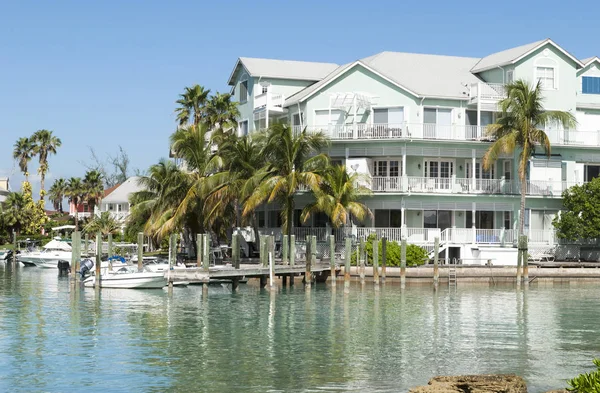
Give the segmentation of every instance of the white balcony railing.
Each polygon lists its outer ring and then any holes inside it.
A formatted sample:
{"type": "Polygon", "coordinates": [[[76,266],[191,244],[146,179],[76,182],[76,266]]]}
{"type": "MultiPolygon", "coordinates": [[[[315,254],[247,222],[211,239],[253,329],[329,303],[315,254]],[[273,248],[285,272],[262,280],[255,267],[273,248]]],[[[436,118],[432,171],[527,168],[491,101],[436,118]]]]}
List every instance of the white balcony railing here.
{"type": "Polygon", "coordinates": [[[498,101],[504,99],[506,96],[506,90],[504,84],[479,82],[471,84],[470,89],[470,97],[472,101],[478,99],[488,101],[498,101]]]}
{"type": "Polygon", "coordinates": [[[397,177],[371,177],[371,190],[375,192],[403,192],[426,193],[452,193],[459,194],[463,193],[472,194],[513,194],[514,188],[513,183],[504,179],[485,179],[457,178],[454,176],[447,178],[439,178],[406,176],[401,176],[397,177]]]}
{"type": "Polygon", "coordinates": [[[258,109],[260,108],[267,107],[270,109],[282,109],[285,98],[283,94],[277,93],[268,92],[264,93],[254,96],[254,109],[258,109]]]}

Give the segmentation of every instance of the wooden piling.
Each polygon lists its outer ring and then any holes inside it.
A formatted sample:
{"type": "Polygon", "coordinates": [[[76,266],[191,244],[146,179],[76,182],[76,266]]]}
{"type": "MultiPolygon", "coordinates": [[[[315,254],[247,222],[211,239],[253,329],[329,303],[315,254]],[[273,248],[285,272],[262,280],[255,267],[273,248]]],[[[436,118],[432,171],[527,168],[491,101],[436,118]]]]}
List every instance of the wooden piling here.
{"type": "Polygon", "coordinates": [[[207,233],[203,235],[203,245],[202,249],[203,253],[203,258],[202,262],[204,271],[208,271],[209,270],[210,262],[210,235],[207,233]]]}
{"type": "Polygon", "coordinates": [[[265,288],[265,287],[267,283],[267,276],[265,275],[261,275],[260,278],[260,283],[259,281],[260,288],[265,288]]]}
{"type": "Polygon", "coordinates": [[[439,269],[438,265],[439,261],[439,237],[435,237],[434,242],[434,260],[433,279],[434,285],[437,286],[439,281],[439,269]]]}
{"type": "Polygon", "coordinates": [[[240,251],[239,238],[240,234],[236,233],[235,232],[232,236],[232,265],[235,269],[239,269],[240,267],[240,251]]]}
{"type": "Polygon", "coordinates": [[[101,266],[102,244],[102,240],[101,233],[98,231],[96,235],[96,243],[95,276],[95,286],[96,288],[100,288],[101,284],[101,266]]]}
{"type": "Polygon", "coordinates": [[[317,245],[317,240],[315,235],[311,236],[311,248],[312,252],[311,257],[311,263],[312,265],[316,264],[317,245]]]}
{"type": "Polygon", "coordinates": [[[330,270],[331,268],[330,275],[332,283],[335,283],[336,279],[335,270],[336,265],[335,260],[335,238],[334,234],[329,236],[330,244],[330,270]]]}
{"type": "Polygon", "coordinates": [[[351,263],[352,247],[351,237],[346,237],[345,242],[345,255],[344,278],[344,284],[345,288],[349,288],[350,282],[350,267],[351,263]]]}
{"type": "Polygon", "coordinates": [[[107,250],[107,254],[108,258],[111,258],[113,255],[114,257],[113,242],[113,238],[112,234],[108,234],[107,245],[108,246],[107,250]]]}
{"type": "Polygon", "coordinates": [[[78,271],[80,267],[79,264],[80,264],[81,256],[81,232],[77,231],[76,234],[76,241],[75,256],[75,260],[74,262],[76,271],[78,271]]]}
{"type": "Polygon", "coordinates": [[[203,235],[201,234],[197,234],[196,243],[196,249],[197,267],[198,269],[202,267],[203,246],[203,235]]]}
{"type": "Polygon", "coordinates": [[[386,275],[387,257],[387,238],[384,236],[381,241],[382,241],[382,262],[381,283],[385,283],[386,279],[386,275]]]}
{"type": "Polygon", "coordinates": [[[407,243],[406,238],[403,237],[401,240],[401,272],[400,270],[401,278],[401,286],[404,286],[406,281],[406,255],[407,243]]]}
{"type": "Polygon", "coordinates": [[[16,231],[13,231],[13,250],[12,263],[15,264],[16,264],[17,260],[17,238],[16,231]]]}
{"type": "Polygon", "coordinates": [[[71,238],[72,241],[71,244],[72,249],[71,258],[70,264],[71,268],[72,279],[75,280],[76,276],[77,269],[76,264],[77,257],[76,248],[76,240],[78,232],[76,231],[72,233],[71,238]]]}
{"type": "Polygon", "coordinates": [[[360,240],[358,254],[358,260],[360,260],[360,273],[359,271],[360,278],[360,282],[364,284],[365,278],[365,257],[364,259],[365,251],[365,242],[364,238],[361,238],[360,240]]]}
{"type": "MultiPolygon", "coordinates": [[[[294,266],[295,264],[296,250],[296,246],[295,235],[290,235],[290,256],[289,254],[290,262],[290,266],[294,266]]],[[[294,285],[294,274],[290,274],[289,278],[289,282],[290,286],[294,285]]]]}
{"type": "Polygon", "coordinates": [[[378,240],[375,238],[372,243],[373,243],[373,277],[374,283],[375,285],[379,285],[379,270],[378,249],[378,240]]]}
{"type": "Polygon", "coordinates": [[[87,232],[85,235],[84,253],[86,257],[88,256],[89,252],[89,235],[87,232]]]}
{"type": "Polygon", "coordinates": [[[312,252],[313,254],[312,245],[312,240],[311,238],[307,236],[306,239],[306,250],[305,273],[305,287],[309,289],[311,286],[311,274],[312,252]]]}
{"type": "Polygon", "coordinates": [[[272,235],[268,237],[268,247],[269,269],[269,285],[271,290],[275,289],[275,263],[274,258],[275,240],[273,235],[272,235]]]}
{"type": "Polygon", "coordinates": [[[525,285],[528,285],[529,281],[528,266],[528,237],[525,235],[521,237],[523,238],[522,242],[523,248],[522,255],[523,277],[523,281],[525,285]]]}
{"type": "Polygon", "coordinates": [[[289,256],[289,240],[287,235],[283,235],[282,239],[282,264],[284,265],[288,265],[289,263],[288,254],[289,256]]]}
{"type": "MultiPolygon", "coordinates": [[[[520,285],[522,280],[521,270],[523,257],[523,254],[526,253],[527,246],[526,243],[526,237],[524,236],[519,236],[518,245],[517,265],[517,269],[516,276],[517,285],[520,285]]],[[[525,255],[525,258],[527,258],[527,255],[525,255]]]]}
{"type": "Polygon", "coordinates": [[[267,260],[266,239],[266,235],[262,235],[261,234],[259,243],[260,257],[260,261],[261,267],[266,267],[267,265],[267,260]]]}
{"type": "Polygon", "coordinates": [[[137,247],[138,267],[138,271],[142,271],[143,269],[143,243],[144,237],[143,232],[139,232],[137,236],[137,243],[138,243],[137,247]]]}

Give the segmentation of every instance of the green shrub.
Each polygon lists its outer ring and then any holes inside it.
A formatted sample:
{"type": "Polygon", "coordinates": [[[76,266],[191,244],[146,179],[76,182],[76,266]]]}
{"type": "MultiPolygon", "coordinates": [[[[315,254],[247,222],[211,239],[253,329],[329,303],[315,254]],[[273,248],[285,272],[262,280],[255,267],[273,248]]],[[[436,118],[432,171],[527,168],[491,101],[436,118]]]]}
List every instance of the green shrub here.
{"type": "Polygon", "coordinates": [[[597,369],[593,372],[580,374],[580,375],[572,379],[567,381],[568,385],[567,390],[574,392],[581,393],[600,393],[600,359],[593,359],[593,362],[597,369]]]}
{"type": "MultiPolygon", "coordinates": [[[[426,250],[414,244],[407,244],[406,257],[407,266],[416,266],[423,265],[428,259],[428,254],[426,250]]],[[[401,262],[401,245],[394,241],[388,241],[386,250],[387,252],[387,257],[386,266],[400,266],[401,262]]],[[[372,234],[366,239],[365,248],[367,255],[367,264],[372,265],[373,263],[373,241],[376,237],[376,234],[372,234]]],[[[379,263],[381,266],[382,260],[382,241],[378,240],[378,249],[379,263]]],[[[357,265],[357,251],[353,251],[351,258],[351,264],[357,265]]]]}

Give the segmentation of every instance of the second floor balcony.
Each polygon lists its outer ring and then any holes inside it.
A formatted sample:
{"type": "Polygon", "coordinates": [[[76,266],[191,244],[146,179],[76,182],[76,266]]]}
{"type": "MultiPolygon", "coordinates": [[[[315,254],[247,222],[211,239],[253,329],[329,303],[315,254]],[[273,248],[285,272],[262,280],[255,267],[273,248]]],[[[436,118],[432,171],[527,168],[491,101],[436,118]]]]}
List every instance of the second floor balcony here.
{"type": "Polygon", "coordinates": [[[285,100],[285,96],[280,93],[267,92],[254,96],[254,110],[263,109],[267,109],[270,111],[283,112],[283,105],[285,100]]]}

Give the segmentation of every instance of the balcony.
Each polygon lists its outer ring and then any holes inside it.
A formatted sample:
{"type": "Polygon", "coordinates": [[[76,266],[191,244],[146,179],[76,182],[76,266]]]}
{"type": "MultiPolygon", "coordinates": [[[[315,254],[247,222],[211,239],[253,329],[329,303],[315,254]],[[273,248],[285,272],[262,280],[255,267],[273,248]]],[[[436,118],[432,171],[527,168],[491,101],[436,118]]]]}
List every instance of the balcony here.
{"type": "Polygon", "coordinates": [[[265,109],[276,112],[284,112],[283,106],[285,99],[284,94],[268,92],[257,95],[254,98],[254,110],[265,109]]]}
{"type": "Polygon", "coordinates": [[[473,83],[470,85],[469,96],[469,104],[477,104],[478,102],[481,104],[492,104],[493,107],[502,99],[506,98],[506,93],[505,84],[493,83],[477,82],[479,83],[473,83]]]}
{"type": "Polygon", "coordinates": [[[457,178],[454,176],[446,178],[416,177],[414,176],[398,177],[371,177],[371,188],[373,192],[395,192],[428,193],[465,194],[513,194],[514,190],[513,183],[504,179],[485,179],[457,178]]]}

